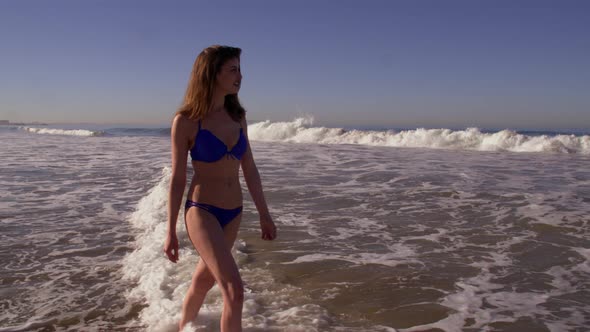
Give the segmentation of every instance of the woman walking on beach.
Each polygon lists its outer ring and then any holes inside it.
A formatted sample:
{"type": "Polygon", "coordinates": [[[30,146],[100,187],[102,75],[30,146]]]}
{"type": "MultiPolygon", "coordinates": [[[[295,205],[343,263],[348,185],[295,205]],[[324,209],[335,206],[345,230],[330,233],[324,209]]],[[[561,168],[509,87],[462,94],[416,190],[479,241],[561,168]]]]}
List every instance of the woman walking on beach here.
{"type": "Polygon", "coordinates": [[[179,329],[183,329],[186,324],[196,318],[207,293],[216,281],[221,291],[224,303],[221,319],[221,331],[241,331],[241,321],[244,291],[238,268],[231,254],[231,250],[236,239],[242,215],[242,193],[239,180],[239,168],[241,167],[249,191],[260,215],[260,224],[263,240],[273,240],[276,236],[276,227],[269,213],[264,197],[260,177],[252,155],[248,138],[245,111],[237,97],[241,82],[240,60],[241,48],[214,45],[201,52],[195,61],[183,103],[173,121],[171,132],[172,148],[172,176],[169,193],[168,216],[168,233],[164,249],[171,262],[178,261],[178,242],[175,229],[186,181],[188,153],[191,157],[194,175],[191,181],[184,210],[187,232],[192,243],[200,256],[187,294],[184,300],[179,329]]]}

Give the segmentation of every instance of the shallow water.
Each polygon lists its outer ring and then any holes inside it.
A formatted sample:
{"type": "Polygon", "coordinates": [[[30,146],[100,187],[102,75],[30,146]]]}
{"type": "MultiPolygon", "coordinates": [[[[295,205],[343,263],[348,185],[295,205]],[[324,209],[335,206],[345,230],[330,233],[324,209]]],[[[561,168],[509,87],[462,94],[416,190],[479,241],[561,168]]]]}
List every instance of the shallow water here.
{"type": "MultiPolygon", "coordinates": [[[[590,321],[590,245],[588,230],[590,206],[590,156],[579,154],[483,151],[383,147],[354,144],[319,144],[251,141],[272,214],[279,228],[279,238],[271,243],[260,240],[254,206],[247,194],[240,236],[234,250],[247,290],[244,308],[245,331],[583,331],[590,321]]],[[[179,264],[170,264],[161,252],[165,232],[167,187],[169,180],[169,138],[164,136],[92,136],[50,135],[14,130],[2,132],[0,190],[0,294],[0,331],[101,330],[173,331],[197,256],[188,239],[181,219],[177,226],[182,247],[179,264]]],[[[212,289],[194,327],[198,331],[217,331],[222,302],[218,288],[212,289]]]]}

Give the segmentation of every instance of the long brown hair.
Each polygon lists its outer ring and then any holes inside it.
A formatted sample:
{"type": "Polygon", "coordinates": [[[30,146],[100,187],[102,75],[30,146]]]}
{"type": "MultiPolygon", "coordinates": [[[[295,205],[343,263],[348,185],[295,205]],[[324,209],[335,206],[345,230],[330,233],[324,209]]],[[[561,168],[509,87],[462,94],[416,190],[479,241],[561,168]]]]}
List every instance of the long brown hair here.
{"type": "MultiPolygon", "coordinates": [[[[233,58],[240,58],[241,52],[240,48],[218,45],[214,45],[204,49],[195,60],[183,102],[176,113],[184,115],[193,120],[203,119],[211,110],[213,93],[217,75],[225,62],[233,58]]],[[[224,106],[234,120],[239,121],[244,117],[245,110],[239,101],[237,94],[230,94],[225,96],[224,106]]]]}

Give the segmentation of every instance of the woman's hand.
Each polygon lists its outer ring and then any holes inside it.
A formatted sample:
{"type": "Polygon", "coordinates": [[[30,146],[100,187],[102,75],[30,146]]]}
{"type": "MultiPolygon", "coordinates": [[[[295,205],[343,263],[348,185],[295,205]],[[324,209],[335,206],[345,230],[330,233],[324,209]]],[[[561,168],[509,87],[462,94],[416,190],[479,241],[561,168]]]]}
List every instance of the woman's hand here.
{"type": "Polygon", "coordinates": [[[176,234],[171,234],[169,233],[166,240],[164,248],[164,251],[171,262],[176,263],[178,260],[178,255],[179,257],[178,250],[179,249],[178,240],[176,234]]]}
{"type": "Polygon", "coordinates": [[[266,215],[268,216],[261,216],[260,221],[260,225],[262,233],[261,238],[264,240],[273,240],[276,238],[277,234],[277,229],[270,215],[266,215]]]}

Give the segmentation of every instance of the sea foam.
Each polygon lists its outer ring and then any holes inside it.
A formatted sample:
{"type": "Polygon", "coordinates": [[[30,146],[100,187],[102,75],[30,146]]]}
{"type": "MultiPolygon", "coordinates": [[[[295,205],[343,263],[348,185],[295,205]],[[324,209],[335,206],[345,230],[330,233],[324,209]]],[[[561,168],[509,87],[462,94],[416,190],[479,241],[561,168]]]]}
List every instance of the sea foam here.
{"type": "MultiPolygon", "coordinates": [[[[134,213],[128,219],[136,230],[135,250],[123,259],[122,270],[124,278],[135,282],[136,286],[125,294],[130,302],[146,305],[139,313],[139,321],[132,324],[144,326],[147,331],[171,331],[175,329],[180,319],[183,300],[190,285],[192,273],[198,261],[198,255],[192,247],[182,220],[177,221],[177,236],[179,240],[179,259],[176,264],[169,262],[162,250],[167,231],[166,214],[167,195],[171,176],[171,168],[165,167],[162,171],[160,180],[139,202],[134,213]]],[[[331,318],[325,309],[314,303],[293,303],[293,299],[301,296],[301,290],[294,286],[277,282],[266,269],[248,267],[247,244],[240,238],[234,246],[233,253],[240,266],[240,272],[245,284],[245,295],[243,324],[245,328],[287,331],[316,331],[329,325],[331,318]]],[[[219,322],[223,305],[222,293],[216,284],[207,297],[199,312],[197,322],[193,321],[190,328],[213,330],[219,330],[219,322]]]]}

